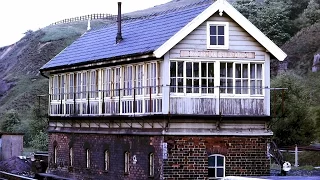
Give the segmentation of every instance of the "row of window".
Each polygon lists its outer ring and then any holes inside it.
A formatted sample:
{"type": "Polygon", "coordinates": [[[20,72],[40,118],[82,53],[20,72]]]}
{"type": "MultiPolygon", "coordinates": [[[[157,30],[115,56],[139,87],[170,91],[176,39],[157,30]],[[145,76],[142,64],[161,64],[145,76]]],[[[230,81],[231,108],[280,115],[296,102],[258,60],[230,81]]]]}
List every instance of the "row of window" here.
{"type": "Polygon", "coordinates": [[[55,75],[50,78],[50,94],[52,94],[52,100],[71,99],[80,99],[97,98],[99,90],[102,90],[103,97],[113,97],[121,95],[124,96],[132,96],[133,94],[137,95],[150,94],[154,94],[158,93],[161,89],[157,88],[160,76],[159,73],[160,66],[159,62],[149,62],[147,63],[142,63],[130,65],[118,66],[105,68],[100,71],[96,69],[88,71],[84,71],[73,73],[55,75]],[[99,87],[99,79],[101,79],[101,87],[99,87]],[[152,87],[150,88],[143,88],[145,87],[152,87]]]}
{"type": "MultiPolygon", "coordinates": [[[[128,151],[124,152],[124,172],[125,174],[129,174],[130,172],[130,153],[131,152],[128,151]]],[[[148,160],[148,164],[149,176],[152,177],[154,176],[154,167],[155,169],[154,162],[154,153],[149,153],[148,160]]],[[[105,171],[109,171],[110,169],[110,152],[107,150],[105,150],[104,153],[104,169],[105,171]]],[[[85,150],[86,168],[91,168],[91,152],[89,148],[86,148],[85,150]]],[[[74,166],[74,152],[72,147],[70,147],[69,150],[69,166],[74,166]]],[[[54,164],[57,164],[57,146],[54,146],[53,155],[53,160],[54,164]]],[[[134,158],[133,161],[136,161],[134,158]]]]}
{"type": "MultiPolygon", "coordinates": [[[[160,66],[159,62],[150,62],[148,63],[111,67],[99,70],[85,71],[74,73],[55,75],[50,79],[50,87],[52,96],[52,100],[71,99],[80,99],[97,98],[100,89],[104,98],[110,97],[121,96],[131,97],[135,96],[161,93],[160,82],[160,66]],[[101,88],[99,85],[99,73],[101,77],[101,88]]],[[[170,62],[170,91],[173,93],[212,94],[216,93],[229,94],[263,95],[263,78],[264,70],[263,63],[249,62],[231,62],[209,61],[176,60],[170,62]]]]}
{"type": "Polygon", "coordinates": [[[218,89],[223,94],[238,94],[263,95],[263,63],[247,62],[222,62],[190,61],[171,61],[170,66],[170,82],[171,92],[176,93],[210,94],[217,93],[218,89]]]}

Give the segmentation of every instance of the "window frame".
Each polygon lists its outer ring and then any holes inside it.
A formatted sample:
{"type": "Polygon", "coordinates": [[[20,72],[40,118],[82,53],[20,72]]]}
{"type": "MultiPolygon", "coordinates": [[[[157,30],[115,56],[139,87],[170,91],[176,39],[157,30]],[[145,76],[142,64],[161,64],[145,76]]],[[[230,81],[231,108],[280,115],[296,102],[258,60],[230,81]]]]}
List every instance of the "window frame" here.
{"type": "Polygon", "coordinates": [[[124,174],[128,175],[130,171],[130,152],[129,151],[125,151],[124,154],[124,174]]]}
{"type": "Polygon", "coordinates": [[[154,172],[154,165],[155,167],[154,162],[155,162],[154,157],[155,157],[153,152],[152,152],[150,153],[149,154],[149,159],[148,157],[149,161],[149,169],[148,167],[149,171],[149,177],[154,177],[155,173],[154,174],[155,170],[154,172]]]}
{"type": "Polygon", "coordinates": [[[173,93],[174,95],[181,96],[189,95],[190,96],[215,96],[218,89],[214,84],[213,88],[208,86],[210,80],[214,82],[215,84],[216,80],[216,73],[217,63],[219,63],[219,61],[214,60],[200,59],[202,60],[194,59],[170,59],[170,93],[173,93]],[[187,82],[187,78],[192,80],[192,85],[194,85],[193,79],[194,80],[198,80],[198,86],[196,87],[192,87],[192,92],[188,92],[187,82]],[[187,77],[187,63],[192,63],[192,77],[187,77]],[[199,68],[197,77],[194,77],[194,63],[198,63],[198,68],[199,68]],[[209,63],[213,70],[213,77],[209,77],[208,75],[208,71],[209,63]],[[171,63],[175,63],[175,76],[172,77],[171,68],[171,63]],[[205,76],[202,76],[202,65],[206,63],[206,71],[205,76]],[[179,66],[178,65],[180,61],[182,64],[182,77],[179,73],[178,70],[179,66]],[[207,87],[203,87],[201,86],[202,80],[206,80],[207,87]],[[179,79],[181,80],[182,78],[182,86],[177,86],[179,83],[179,79]],[[203,92],[203,88],[204,88],[208,91],[207,92],[203,92]],[[212,89],[210,93],[209,92],[210,87],[212,89]],[[171,84],[174,83],[174,85],[171,84]],[[197,90],[196,92],[194,91],[197,90]]]}
{"type": "Polygon", "coordinates": [[[71,168],[74,164],[74,161],[73,163],[74,159],[74,154],[73,147],[69,147],[69,165],[71,168]]]}
{"type": "Polygon", "coordinates": [[[208,21],[207,24],[207,49],[229,49],[229,22],[210,21],[208,21]],[[210,27],[213,26],[224,26],[224,45],[211,45],[210,42],[210,38],[212,35],[210,33],[210,27]]]}
{"type": "Polygon", "coordinates": [[[90,149],[88,148],[85,149],[86,157],[85,155],[86,159],[86,167],[88,170],[91,166],[91,158],[90,149]]]}
{"type": "MultiPolygon", "coordinates": [[[[221,61],[220,62],[220,67],[219,71],[220,74],[219,79],[220,95],[224,97],[229,97],[227,96],[235,97],[233,96],[242,97],[264,97],[265,95],[264,87],[265,83],[265,73],[264,75],[265,67],[265,63],[260,61],[239,61],[241,62],[233,61],[223,60],[221,61]],[[236,65],[240,64],[242,68],[244,64],[248,65],[247,70],[248,71],[247,78],[237,78],[236,75],[236,65]],[[228,64],[228,63],[232,64],[232,77],[227,77],[229,75],[225,75],[227,76],[225,77],[221,77],[221,64],[224,64],[222,63],[228,64]],[[237,89],[236,82],[238,80],[245,80],[243,79],[247,79],[248,83],[247,89],[247,93],[237,93],[237,89]],[[223,78],[227,79],[232,80],[232,93],[227,93],[228,86],[223,86],[227,88],[225,92],[221,92],[221,81],[223,78]],[[261,65],[261,78],[251,78],[251,67],[253,64],[256,68],[258,64],[261,65]],[[253,87],[251,83],[251,81],[261,81],[261,88],[254,86],[255,93],[251,92],[253,87]],[[257,89],[261,89],[261,93],[260,94],[256,93],[257,89]]],[[[255,77],[257,77],[257,72],[255,68],[255,77]]]]}
{"type": "Polygon", "coordinates": [[[211,154],[213,155],[209,155],[208,158],[208,162],[207,166],[208,170],[208,179],[220,179],[225,177],[225,172],[226,168],[225,167],[226,163],[226,159],[224,155],[218,154],[211,154]],[[217,157],[222,157],[223,159],[223,166],[219,166],[217,165],[218,163],[217,157]],[[215,166],[209,166],[209,163],[210,157],[215,157],[214,160],[215,160],[214,165],[215,166]],[[217,171],[218,168],[223,169],[223,176],[221,177],[219,176],[218,178],[217,171]],[[209,169],[215,169],[215,175],[214,177],[210,177],[209,174],[209,169]]]}
{"type": "Polygon", "coordinates": [[[108,150],[105,150],[104,153],[104,169],[105,171],[109,171],[110,167],[110,154],[108,150]]]}
{"type": "Polygon", "coordinates": [[[53,148],[53,163],[56,164],[57,164],[57,150],[58,146],[56,145],[54,145],[53,148]]]}
{"type": "Polygon", "coordinates": [[[219,95],[225,98],[243,97],[250,98],[263,98],[265,95],[264,86],[265,88],[265,62],[256,60],[255,61],[245,60],[238,61],[236,60],[225,60],[217,59],[219,60],[197,59],[170,59],[170,93],[175,96],[179,97],[183,97],[187,95],[195,97],[211,97],[213,98],[219,95]],[[187,85],[187,79],[186,64],[190,62],[199,62],[199,77],[197,77],[200,81],[205,80],[208,86],[203,87],[201,81],[199,84],[200,91],[195,93],[188,93],[186,85],[187,85]],[[236,78],[236,65],[240,63],[243,68],[243,64],[247,64],[247,78],[236,78]],[[236,80],[248,80],[247,93],[237,93],[236,80]],[[229,79],[232,84],[232,93],[227,93],[221,92],[222,85],[221,83],[222,79],[229,79]],[[231,77],[223,77],[221,73],[223,63],[232,65],[231,77]],[[259,73],[255,71],[256,78],[258,73],[261,77],[253,79],[250,77],[251,71],[250,66],[253,65],[258,66],[257,63],[261,66],[259,73]],[[250,82],[251,80],[260,81],[261,86],[253,88],[250,82]],[[208,70],[209,64],[213,69],[213,77],[208,75],[208,70]],[[251,89],[260,89],[261,94],[255,93],[251,93],[251,89]],[[180,75],[178,73],[178,61],[182,64],[180,75]],[[202,72],[203,66],[206,63],[206,72],[204,77],[202,72]],[[182,86],[178,86],[178,78],[182,82],[182,86]],[[213,82],[214,86],[209,86],[209,81],[213,82]],[[171,68],[173,62],[175,66],[171,68]],[[209,88],[213,89],[210,93],[209,88]],[[172,72],[173,69],[176,72],[172,72]],[[220,86],[220,92],[218,91],[220,86]],[[202,90],[205,89],[205,91],[202,90]]]}

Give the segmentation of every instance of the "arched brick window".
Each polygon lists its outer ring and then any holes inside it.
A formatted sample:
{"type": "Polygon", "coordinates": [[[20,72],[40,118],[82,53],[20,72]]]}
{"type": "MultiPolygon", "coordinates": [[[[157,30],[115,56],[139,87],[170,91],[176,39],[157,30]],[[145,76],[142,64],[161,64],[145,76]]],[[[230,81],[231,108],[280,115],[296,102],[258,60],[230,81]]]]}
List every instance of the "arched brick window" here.
{"type": "Polygon", "coordinates": [[[149,156],[149,175],[150,177],[154,177],[154,153],[150,153],[149,156]]]}
{"type": "Polygon", "coordinates": [[[56,164],[57,164],[57,150],[58,146],[56,141],[54,141],[53,144],[53,163],[56,164]]]}
{"type": "Polygon", "coordinates": [[[105,171],[109,171],[110,163],[110,155],[108,150],[105,150],[104,153],[104,164],[105,168],[104,166],[105,171]]]}
{"type": "Polygon", "coordinates": [[[129,165],[130,159],[130,154],[127,150],[124,154],[124,172],[125,174],[129,174],[129,167],[130,163],[129,165]]]}
{"type": "Polygon", "coordinates": [[[73,166],[73,162],[74,156],[73,147],[69,147],[69,166],[73,166]]]}
{"type": "Polygon", "coordinates": [[[90,154],[90,150],[88,147],[85,152],[86,152],[86,168],[90,168],[91,158],[90,154]]]}
{"type": "Polygon", "coordinates": [[[221,178],[225,177],[225,156],[218,154],[213,154],[208,157],[208,178],[210,179],[214,179],[221,178]]]}

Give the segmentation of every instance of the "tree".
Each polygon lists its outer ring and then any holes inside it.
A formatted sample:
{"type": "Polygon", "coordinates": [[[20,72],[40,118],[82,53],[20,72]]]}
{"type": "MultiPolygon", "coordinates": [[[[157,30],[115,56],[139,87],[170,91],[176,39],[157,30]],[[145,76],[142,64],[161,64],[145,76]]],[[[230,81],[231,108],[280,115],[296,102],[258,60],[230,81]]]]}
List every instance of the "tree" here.
{"type": "Polygon", "coordinates": [[[234,3],[235,8],[237,9],[246,17],[259,29],[274,42],[279,46],[283,44],[290,39],[291,35],[289,30],[292,25],[292,21],[289,19],[290,9],[290,5],[282,1],[276,0],[268,0],[263,3],[259,3],[254,0],[241,0],[234,3]]]}
{"type": "Polygon", "coordinates": [[[17,132],[18,129],[20,124],[21,124],[21,121],[19,117],[17,112],[14,110],[12,109],[4,113],[4,118],[1,125],[1,130],[5,132],[17,132]]]}
{"type": "Polygon", "coordinates": [[[38,106],[40,107],[35,107],[32,109],[33,113],[33,117],[30,123],[30,128],[31,140],[30,145],[34,148],[40,150],[47,150],[48,146],[48,136],[47,132],[48,124],[46,110],[42,109],[45,107],[38,106]]]}
{"type": "Polygon", "coordinates": [[[280,46],[290,39],[291,36],[288,30],[292,24],[289,18],[290,9],[289,5],[283,2],[275,0],[267,0],[261,9],[258,11],[256,17],[252,19],[253,24],[254,24],[268,37],[274,42],[278,45],[280,46]]]}
{"type": "Polygon", "coordinates": [[[272,125],[271,127],[274,133],[274,141],[281,146],[296,145],[294,144],[303,145],[308,145],[315,140],[316,127],[315,121],[310,117],[311,113],[309,108],[310,106],[310,98],[301,77],[291,72],[286,73],[278,76],[272,80],[272,87],[278,87],[287,88],[287,90],[278,92],[276,91],[272,92],[272,98],[271,102],[272,108],[271,112],[273,113],[272,125]]]}
{"type": "Polygon", "coordinates": [[[244,16],[251,21],[251,19],[255,17],[256,16],[258,11],[261,6],[261,5],[254,0],[238,0],[233,3],[233,6],[244,16]]]}
{"type": "Polygon", "coordinates": [[[320,21],[320,5],[318,1],[316,0],[310,0],[307,7],[299,17],[295,21],[296,26],[300,28],[300,29],[306,27],[310,26],[320,21]]]}

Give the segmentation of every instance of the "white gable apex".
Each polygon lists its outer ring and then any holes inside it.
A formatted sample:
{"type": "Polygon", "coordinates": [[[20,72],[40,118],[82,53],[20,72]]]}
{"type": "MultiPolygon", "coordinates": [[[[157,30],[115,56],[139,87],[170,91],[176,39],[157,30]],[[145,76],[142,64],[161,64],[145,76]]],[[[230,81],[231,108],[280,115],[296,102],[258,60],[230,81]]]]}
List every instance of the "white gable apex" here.
{"type": "Polygon", "coordinates": [[[218,0],[215,2],[195,18],[168,40],[157,49],[154,51],[154,55],[158,58],[162,57],[166,53],[201,24],[218,11],[219,11],[219,14],[224,13],[228,14],[235,22],[245,30],[254,38],[269,52],[279,60],[282,61],[287,57],[286,53],[285,53],[274,43],[256,27],[230,4],[225,0],[218,0]]]}

